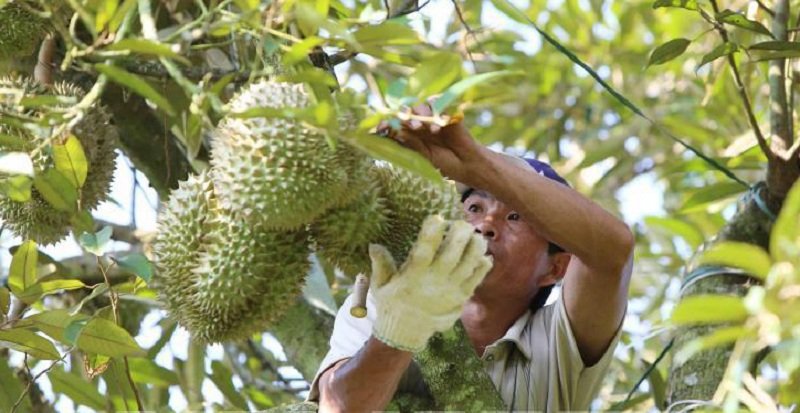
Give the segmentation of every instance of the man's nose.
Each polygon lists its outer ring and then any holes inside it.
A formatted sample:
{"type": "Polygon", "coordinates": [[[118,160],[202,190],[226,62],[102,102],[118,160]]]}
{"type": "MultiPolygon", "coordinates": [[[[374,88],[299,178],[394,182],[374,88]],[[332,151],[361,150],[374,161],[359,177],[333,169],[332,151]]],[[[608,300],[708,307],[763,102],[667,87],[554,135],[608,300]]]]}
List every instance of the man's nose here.
{"type": "Polygon", "coordinates": [[[475,232],[482,235],[488,239],[495,240],[497,235],[497,231],[493,222],[491,219],[484,219],[475,226],[475,232]]]}

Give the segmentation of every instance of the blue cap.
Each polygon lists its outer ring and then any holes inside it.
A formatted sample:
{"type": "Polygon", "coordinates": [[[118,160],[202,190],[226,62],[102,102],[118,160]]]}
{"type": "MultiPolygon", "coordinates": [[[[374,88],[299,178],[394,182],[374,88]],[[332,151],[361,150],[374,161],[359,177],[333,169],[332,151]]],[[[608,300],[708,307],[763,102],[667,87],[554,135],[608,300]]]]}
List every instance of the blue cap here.
{"type": "MultiPolygon", "coordinates": [[[[568,187],[571,185],[562,177],[547,163],[531,158],[514,158],[516,159],[523,160],[530,166],[540,175],[564,185],[568,187]]],[[[474,188],[468,188],[462,192],[461,201],[463,203],[469,195],[473,192],[474,188]]]]}

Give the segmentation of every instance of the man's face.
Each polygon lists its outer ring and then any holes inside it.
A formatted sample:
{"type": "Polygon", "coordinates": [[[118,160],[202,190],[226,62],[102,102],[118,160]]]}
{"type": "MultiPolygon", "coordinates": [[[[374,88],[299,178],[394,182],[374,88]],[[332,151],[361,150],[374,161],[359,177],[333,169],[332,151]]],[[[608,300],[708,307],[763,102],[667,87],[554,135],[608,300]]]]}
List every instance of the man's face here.
{"type": "Polygon", "coordinates": [[[477,233],[482,234],[487,241],[487,253],[493,256],[493,268],[475,291],[495,291],[510,294],[535,294],[541,286],[546,284],[542,278],[548,272],[550,265],[550,258],[548,254],[548,241],[537,234],[529,224],[523,220],[517,212],[511,209],[488,193],[481,191],[473,191],[464,201],[463,206],[466,221],[473,225],[477,233]]]}

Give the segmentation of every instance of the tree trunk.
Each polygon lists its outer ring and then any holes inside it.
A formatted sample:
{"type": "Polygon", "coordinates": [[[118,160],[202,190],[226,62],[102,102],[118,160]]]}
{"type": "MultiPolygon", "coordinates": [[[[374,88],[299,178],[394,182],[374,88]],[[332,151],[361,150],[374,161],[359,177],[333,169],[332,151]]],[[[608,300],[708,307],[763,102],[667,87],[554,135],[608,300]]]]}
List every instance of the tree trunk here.
{"type": "MultiPolygon", "coordinates": [[[[693,400],[707,401],[712,398],[724,375],[733,346],[718,346],[698,353],[681,365],[672,364],[668,383],[667,402],[670,406],[693,400]]],[[[744,296],[756,279],[733,271],[707,265],[693,266],[691,262],[687,267],[681,298],[702,294],[721,294],[744,296]],[[709,275],[695,278],[699,274],[709,275]],[[692,278],[696,281],[688,281],[692,278]]],[[[757,204],[754,198],[747,194],[735,215],[725,226],[717,237],[706,246],[722,241],[748,242],[768,250],[769,236],[773,220],[757,204]]],[[[688,342],[706,335],[720,327],[719,325],[697,325],[695,326],[682,326],[675,331],[675,349],[679,349],[688,342]]]]}

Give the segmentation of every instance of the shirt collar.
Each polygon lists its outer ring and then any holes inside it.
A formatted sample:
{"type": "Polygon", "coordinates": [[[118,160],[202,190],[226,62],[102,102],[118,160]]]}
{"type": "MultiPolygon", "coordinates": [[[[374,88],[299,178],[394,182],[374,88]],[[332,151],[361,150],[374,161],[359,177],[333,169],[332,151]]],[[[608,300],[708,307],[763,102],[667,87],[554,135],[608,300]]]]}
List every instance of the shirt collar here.
{"type": "Polygon", "coordinates": [[[514,323],[506,332],[504,336],[497,340],[495,343],[508,342],[515,344],[517,348],[527,359],[531,359],[531,349],[526,346],[523,340],[523,333],[525,333],[526,328],[529,324],[529,321],[532,316],[532,312],[528,308],[514,323]]]}

